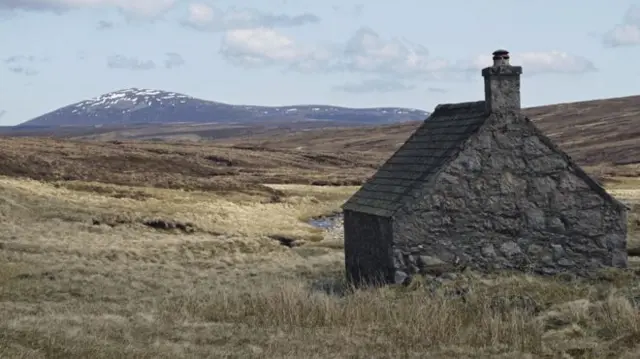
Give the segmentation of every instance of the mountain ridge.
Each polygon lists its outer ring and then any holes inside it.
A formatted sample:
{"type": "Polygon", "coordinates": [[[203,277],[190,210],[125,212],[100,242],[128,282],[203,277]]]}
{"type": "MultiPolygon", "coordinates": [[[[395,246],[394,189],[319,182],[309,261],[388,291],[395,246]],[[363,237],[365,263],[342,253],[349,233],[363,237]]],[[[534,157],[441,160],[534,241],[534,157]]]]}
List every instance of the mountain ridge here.
{"type": "Polygon", "coordinates": [[[395,123],[408,121],[423,120],[430,115],[427,111],[409,108],[393,107],[354,108],[338,106],[310,104],[279,106],[237,105],[201,99],[180,93],[160,90],[138,88],[134,87],[110,92],[93,98],[68,105],[16,125],[21,127],[92,126],[117,125],[194,123],[249,123],[283,121],[334,121],[348,123],[375,124],[395,123]]]}

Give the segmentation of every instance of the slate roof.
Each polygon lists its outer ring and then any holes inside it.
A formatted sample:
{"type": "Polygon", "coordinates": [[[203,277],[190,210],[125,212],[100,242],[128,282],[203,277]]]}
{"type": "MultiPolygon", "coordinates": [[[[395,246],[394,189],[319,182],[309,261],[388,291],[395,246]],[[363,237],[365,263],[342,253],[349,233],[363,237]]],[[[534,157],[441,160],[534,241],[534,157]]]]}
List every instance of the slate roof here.
{"type": "Polygon", "coordinates": [[[478,130],[489,116],[485,111],[485,101],[438,105],[434,111],[397,151],[379,169],[342,207],[343,209],[366,213],[378,216],[389,217],[409,199],[412,189],[430,179],[444,164],[461,150],[462,144],[478,130]]]}
{"type": "MultiPolygon", "coordinates": [[[[412,190],[421,184],[428,181],[451,159],[462,149],[462,144],[474,134],[492,115],[485,113],[485,101],[438,105],[433,112],[409,138],[352,197],[343,204],[343,209],[385,217],[391,217],[406,201],[410,200],[412,190]]],[[[575,174],[579,177],[595,192],[605,200],[621,210],[628,210],[629,207],[612,196],[595,180],[591,177],[567,154],[556,145],[534,125],[530,119],[523,116],[539,139],[554,152],[562,154],[569,166],[573,168],[575,174]]]]}

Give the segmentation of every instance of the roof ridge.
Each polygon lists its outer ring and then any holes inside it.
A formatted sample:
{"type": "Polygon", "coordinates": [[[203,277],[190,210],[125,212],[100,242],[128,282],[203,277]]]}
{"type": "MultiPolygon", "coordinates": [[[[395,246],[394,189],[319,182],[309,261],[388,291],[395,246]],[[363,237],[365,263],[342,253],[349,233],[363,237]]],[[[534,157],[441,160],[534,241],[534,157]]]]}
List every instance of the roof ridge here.
{"type": "Polygon", "coordinates": [[[474,109],[485,105],[485,101],[472,101],[470,102],[455,103],[441,104],[437,105],[434,110],[434,113],[440,110],[463,110],[474,109]]]}

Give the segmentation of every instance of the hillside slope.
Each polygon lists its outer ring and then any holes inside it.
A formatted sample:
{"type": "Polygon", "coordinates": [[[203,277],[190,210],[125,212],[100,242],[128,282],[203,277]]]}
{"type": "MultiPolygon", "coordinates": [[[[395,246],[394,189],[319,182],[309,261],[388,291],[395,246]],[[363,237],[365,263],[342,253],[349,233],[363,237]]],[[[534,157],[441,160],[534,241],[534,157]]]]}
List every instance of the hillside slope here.
{"type": "MultiPolygon", "coordinates": [[[[528,108],[524,111],[541,130],[550,137],[582,165],[592,166],[597,165],[627,165],[640,164],[640,96],[626,97],[560,104],[528,108]]],[[[379,126],[365,126],[356,128],[311,130],[280,136],[275,133],[224,140],[220,141],[230,145],[249,147],[282,148],[327,151],[377,151],[390,154],[398,148],[420,124],[419,120],[407,123],[379,126]]]]}
{"type": "MultiPolygon", "coordinates": [[[[185,142],[125,141],[112,137],[109,142],[97,141],[19,137],[4,137],[0,143],[0,175],[21,176],[46,180],[77,180],[176,188],[208,188],[250,183],[302,183],[357,184],[364,180],[406,140],[420,122],[390,125],[287,131],[283,128],[263,129],[259,135],[235,137],[231,128],[207,129],[211,132],[227,131],[226,138],[214,141],[185,142]]],[[[537,125],[592,174],[601,178],[613,175],[627,175],[640,176],[640,96],[537,107],[524,110],[537,125]]]]}

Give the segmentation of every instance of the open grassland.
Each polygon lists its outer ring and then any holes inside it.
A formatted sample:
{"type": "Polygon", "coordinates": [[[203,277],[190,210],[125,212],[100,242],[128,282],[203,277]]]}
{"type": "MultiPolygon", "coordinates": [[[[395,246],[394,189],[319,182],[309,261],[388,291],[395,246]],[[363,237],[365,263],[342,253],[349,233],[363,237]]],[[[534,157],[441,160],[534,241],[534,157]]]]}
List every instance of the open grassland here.
{"type": "MultiPolygon", "coordinates": [[[[468,273],[436,289],[416,283],[410,287],[352,291],[343,284],[343,253],[339,242],[304,222],[311,217],[332,213],[357,188],[278,184],[243,189],[185,190],[74,181],[45,181],[0,177],[0,357],[19,358],[483,358],[637,358],[640,354],[640,287],[635,271],[603,272],[599,281],[585,283],[571,278],[549,279],[512,274],[484,278],[468,273]]],[[[631,204],[640,204],[640,180],[621,178],[611,184],[612,192],[631,204]]]]}
{"type": "MultiPolygon", "coordinates": [[[[28,138],[3,138],[0,142],[0,358],[510,358],[640,358],[640,261],[632,257],[630,270],[602,272],[599,280],[587,282],[569,278],[544,278],[505,273],[490,277],[467,272],[436,287],[415,281],[411,286],[352,291],[343,284],[343,245],[339,227],[325,231],[307,224],[307,219],[336,212],[340,205],[410,133],[409,124],[368,129],[311,131],[281,137],[238,139],[224,143],[92,142],[28,138]]],[[[605,180],[611,193],[629,204],[630,252],[640,257],[640,159],[636,141],[599,142],[597,131],[635,131],[637,126],[618,127],[596,121],[593,116],[578,122],[579,108],[565,108],[577,122],[549,124],[550,134],[593,175],[605,180]],[[572,139],[569,128],[581,128],[572,139]]],[[[632,110],[618,103],[622,122],[632,110]]]]}

